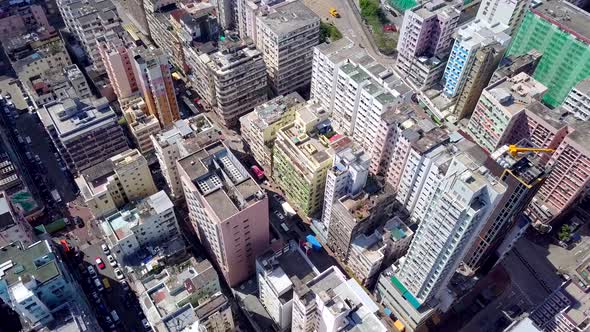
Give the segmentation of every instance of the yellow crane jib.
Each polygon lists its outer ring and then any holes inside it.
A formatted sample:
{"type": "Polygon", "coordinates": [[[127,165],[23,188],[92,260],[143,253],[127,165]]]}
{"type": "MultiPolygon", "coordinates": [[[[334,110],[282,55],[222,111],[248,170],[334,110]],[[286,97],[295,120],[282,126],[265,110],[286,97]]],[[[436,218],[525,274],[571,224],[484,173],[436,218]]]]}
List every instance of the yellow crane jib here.
{"type": "Polygon", "coordinates": [[[533,148],[519,147],[515,145],[509,145],[508,150],[512,156],[517,157],[518,153],[525,152],[532,152],[547,153],[551,153],[555,151],[554,149],[540,148],[533,148]]]}

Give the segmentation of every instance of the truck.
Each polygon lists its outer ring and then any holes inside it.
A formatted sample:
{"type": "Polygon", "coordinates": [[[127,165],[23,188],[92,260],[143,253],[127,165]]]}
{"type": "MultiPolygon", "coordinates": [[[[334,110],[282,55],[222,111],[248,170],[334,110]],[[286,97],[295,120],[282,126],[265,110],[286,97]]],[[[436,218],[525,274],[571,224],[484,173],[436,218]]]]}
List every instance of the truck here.
{"type": "Polygon", "coordinates": [[[56,189],[55,189],[51,191],[51,195],[54,201],[58,203],[60,203],[62,201],[61,197],[56,189]]]}
{"type": "Polygon", "coordinates": [[[329,12],[332,17],[339,18],[340,16],[339,11],[338,13],[337,9],[332,7],[332,8],[329,9],[329,12]]]}

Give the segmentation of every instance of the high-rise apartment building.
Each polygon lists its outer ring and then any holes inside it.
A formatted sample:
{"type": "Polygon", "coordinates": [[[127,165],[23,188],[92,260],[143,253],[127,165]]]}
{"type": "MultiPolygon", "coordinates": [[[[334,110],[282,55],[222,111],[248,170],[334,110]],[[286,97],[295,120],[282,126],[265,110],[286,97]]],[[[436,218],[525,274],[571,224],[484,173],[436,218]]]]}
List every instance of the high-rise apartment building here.
{"type": "Polygon", "coordinates": [[[389,330],[380,320],[377,315],[378,307],[358,283],[353,279],[346,279],[345,275],[336,267],[332,266],[307,283],[296,284],[293,297],[293,306],[291,331],[295,332],[314,331],[319,325],[325,332],[347,331],[370,332],[384,332],[389,330]]]}
{"type": "Polygon", "coordinates": [[[510,0],[484,0],[480,5],[476,18],[491,24],[499,23],[510,27],[508,32],[511,36],[515,34],[524,16],[531,4],[531,0],[518,0],[514,1],[510,0]]]}
{"type": "Polygon", "coordinates": [[[0,299],[9,306],[32,327],[40,329],[45,327],[56,319],[60,313],[75,301],[79,300],[73,285],[74,281],[52,244],[47,239],[27,246],[15,243],[0,248],[0,299]]]}
{"type": "Polygon", "coordinates": [[[163,52],[161,49],[138,49],[133,58],[134,71],[138,86],[142,94],[147,107],[148,113],[154,115],[159,121],[162,127],[166,127],[175,121],[180,119],[179,110],[167,56],[163,52]]]}
{"type": "Polygon", "coordinates": [[[512,134],[517,132],[524,133],[527,127],[522,128],[523,124],[521,120],[524,116],[525,109],[533,104],[538,103],[547,90],[545,86],[523,72],[511,78],[505,78],[487,87],[483,92],[477,104],[474,112],[468,124],[468,133],[478,144],[489,152],[493,152],[503,145],[508,144],[515,144],[518,140],[512,134]],[[512,128],[515,126],[520,126],[520,128],[512,128]]]}
{"type": "Polygon", "coordinates": [[[221,42],[218,50],[209,54],[200,54],[196,60],[196,65],[193,70],[198,73],[198,79],[203,81],[205,90],[201,96],[208,105],[214,109],[226,126],[232,127],[237,125],[239,118],[267,100],[268,91],[266,67],[261,52],[255,48],[250,40],[231,40],[229,36],[225,41],[221,42]]]}
{"type": "Polygon", "coordinates": [[[452,36],[456,29],[459,20],[460,10],[457,3],[436,0],[414,8],[405,12],[397,48],[398,52],[396,67],[402,77],[417,88],[427,88],[437,83],[442,78],[446,60],[450,52],[452,36]]]}
{"type": "Polygon", "coordinates": [[[590,120],[590,77],[581,81],[573,87],[566,97],[562,106],[563,109],[573,114],[577,118],[585,121],[590,120]]]}
{"type": "Polygon", "coordinates": [[[0,191],[0,247],[5,247],[15,242],[19,242],[26,247],[33,243],[34,236],[32,226],[24,217],[21,211],[14,208],[11,203],[7,194],[5,191],[0,191]]]}
{"type": "Polygon", "coordinates": [[[296,109],[303,106],[304,100],[298,93],[294,92],[285,96],[279,96],[265,103],[254,108],[254,111],[245,115],[240,118],[240,130],[243,138],[248,144],[249,148],[255,159],[268,175],[272,175],[272,150],[276,136],[278,130],[295,120],[296,109]]]}
{"type": "Polygon", "coordinates": [[[129,0],[121,3],[121,7],[127,17],[133,24],[142,34],[146,36],[150,36],[149,26],[147,20],[146,13],[143,0],[129,0]]]}
{"type": "Polygon", "coordinates": [[[136,254],[142,249],[147,250],[147,247],[154,248],[180,236],[180,229],[174,211],[174,205],[164,191],[163,190],[144,198],[105,218],[100,225],[105,237],[107,243],[116,257],[122,261],[136,254]]]}
{"type": "Polygon", "coordinates": [[[256,17],[256,46],[262,52],[268,75],[270,85],[275,95],[285,95],[300,89],[306,89],[311,80],[313,47],[319,43],[320,27],[320,18],[299,0],[281,3],[268,8],[268,12],[256,17]]]}
{"type": "Polygon", "coordinates": [[[457,32],[448,62],[443,76],[444,88],[443,92],[447,98],[457,101],[453,110],[456,120],[468,117],[474,109],[481,92],[485,88],[503,56],[511,37],[506,33],[509,27],[500,23],[488,24],[487,22],[477,19],[467,25],[460,28],[457,32]]]}
{"type": "Polygon", "coordinates": [[[318,104],[308,104],[297,110],[295,121],[279,129],[273,150],[273,173],[275,181],[284,192],[288,200],[305,215],[312,215],[320,210],[322,205],[327,171],[332,165],[332,158],[334,151],[332,144],[345,140],[350,142],[346,136],[335,142],[331,142],[324,136],[318,133],[316,126],[327,119],[327,114],[318,104]]]}
{"type": "Polygon", "coordinates": [[[123,112],[130,133],[139,151],[140,152],[145,155],[155,150],[154,148],[151,136],[159,133],[161,129],[158,119],[152,114],[148,114],[147,110],[147,106],[141,97],[136,97],[131,101],[129,106],[123,112]]]}
{"type": "Polygon", "coordinates": [[[590,76],[590,34],[586,28],[590,15],[585,11],[565,1],[553,0],[544,2],[528,11],[513,40],[507,55],[522,55],[534,49],[542,53],[543,55],[534,73],[534,78],[547,87],[548,91],[544,96],[543,101],[551,107],[555,107],[561,104],[571,89],[581,80],[590,76]]]}
{"type": "Polygon", "coordinates": [[[100,218],[116,211],[127,203],[144,198],[157,192],[147,161],[144,156],[140,154],[138,150],[127,150],[97,165],[84,170],[75,180],[85,204],[88,207],[95,218],[100,218]]]}
{"type": "Polygon", "coordinates": [[[323,210],[321,219],[321,223],[314,224],[319,232],[319,234],[325,241],[328,236],[328,231],[332,215],[333,204],[338,200],[344,196],[356,197],[364,188],[368,177],[370,160],[368,155],[364,153],[364,151],[348,147],[335,153],[333,160],[332,167],[327,171],[324,195],[323,210]]]}
{"type": "Polygon", "coordinates": [[[551,172],[533,199],[526,212],[534,223],[548,224],[578,201],[586,191],[587,186],[590,182],[590,161],[589,138],[590,126],[588,122],[575,119],[560,109],[551,110],[538,102],[534,107],[527,109],[526,114],[528,140],[535,146],[556,149],[552,154],[544,154],[540,156],[541,160],[551,172]]]}
{"type": "Polygon", "coordinates": [[[218,266],[229,285],[233,287],[245,280],[255,272],[255,258],[264,253],[269,244],[269,205],[268,198],[250,175],[247,170],[226,146],[218,141],[176,162],[189,212],[189,218],[201,242],[218,266]]]}
{"type": "Polygon", "coordinates": [[[132,65],[132,58],[131,53],[135,45],[126,31],[120,25],[108,31],[103,35],[97,38],[98,47],[100,55],[114,92],[118,99],[124,99],[133,96],[138,90],[137,84],[132,65]]]}
{"type": "Polygon", "coordinates": [[[242,38],[249,37],[256,41],[256,20],[259,15],[263,15],[268,10],[268,6],[272,6],[285,1],[286,0],[237,0],[235,5],[236,11],[236,15],[235,19],[236,29],[242,38]]]}
{"type": "Polygon", "coordinates": [[[57,4],[65,24],[70,33],[74,35],[81,44],[88,58],[92,63],[92,67],[98,74],[105,74],[105,67],[101,57],[97,40],[111,29],[119,25],[121,21],[117,13],[115,5],[109,0],[57,0],[57,4]]]}
{"type": "Polygon", "coordinates": [[[68,98],[46,104],[37,113],[56,148],[71,172],[76,175],[85,169],[98,164],[119,153],[128,149],[127,141],[121,128],[117,123],[117,116],[111,108],[105,98],[91,100],[87,99],[74,99],[68,98]]]}
{"type": "Polygon", "coordinates": [[[524,154],[513,156],[507,151],[509,147],[505,146],[492,154],[491,158],[497,163],[497,167],[491,170],[506,187],[506,192],[501,198],[497,208],[492,213],[476,238],[474,243],[467,253],[464,259],[464,265],[473,271],[477,270],[500,244],[504,237],[515,224],[522,213],[541,186],[547,174],[534,153],[524,154]]]}
{"type": "Polygon", "coordinates": [[[390,278],[395,288],[391,295],[396,301],[386,304],[405,325],[411,325],[413,311],[419,311],[437,306],[439,301],[445,303],[450,295],[447,291],[448,283],[480,229],[493,211],[497,209],[501,198],[507,189],[489,171],[483,164],[487,158],[473,154],[461,153],[455,157],[449,166],[444,178],[437,187],[432,200],[427,207],[428,212],[420,222],[407,254],[397,262],[395,274],[390,278]]]}
{"type": "Polygon", "coordinates": [[[150,35],[155,44],[167,55],[172,63],[178,68],[184,70],[184,55],[181,41],[176,30],[174,28],[171,21],[173,12],[178,9],[179,0],[143,0],[143,5],[150,35]]]}
{"type": "Polygon", "coordinates": [[[177,121],[167,130],[151,136],[152,143],[163,175],[170,192],[171,197],[176,200],[183,197],[183,191],[176,163],[177,160],[185,157],[197,151],[210,144],[219,140],[221,133],[204,114],[200,114],[194,117],[177,121]]]}
{"type": "Polygon", "coordinates": [[[314,278],[320,273],[299,247],[298,243],[290,240],[286,246],[276,251],[270,249],[256,259],[256,267],[260,301],[272,319],[278,331],[287,331],[291,325],[293,306],[293,293],[296,286],[307,283],[314,278]]]}

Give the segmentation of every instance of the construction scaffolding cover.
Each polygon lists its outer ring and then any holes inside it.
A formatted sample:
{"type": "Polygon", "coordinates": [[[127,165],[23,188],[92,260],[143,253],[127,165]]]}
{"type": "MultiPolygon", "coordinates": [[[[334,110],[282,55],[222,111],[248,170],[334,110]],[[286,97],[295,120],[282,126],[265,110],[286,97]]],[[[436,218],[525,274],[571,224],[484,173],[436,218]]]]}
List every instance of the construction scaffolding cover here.
{"type": "Polygon", "coordinates": [[[417,2],[414,0],[389,0],[390,5],[395,9],[401,12],[405,12],[405,11],[414,7],[417,6],[417,2]]]}

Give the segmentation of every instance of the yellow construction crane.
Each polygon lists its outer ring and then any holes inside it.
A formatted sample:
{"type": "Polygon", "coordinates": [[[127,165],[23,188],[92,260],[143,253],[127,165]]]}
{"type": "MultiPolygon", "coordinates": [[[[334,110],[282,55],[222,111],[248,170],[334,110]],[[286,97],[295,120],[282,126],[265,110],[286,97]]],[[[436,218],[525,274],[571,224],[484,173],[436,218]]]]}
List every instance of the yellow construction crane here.
{"type": "Polygon", "coordinates": [[[508,150],[513,157],[517,157],[518,153],[525,152],[536,152],[551,153],[555,151],[554,149],[540,148],[533,148],[519,147],[515,145],[509,145],[509,146],[508,150]]]}

